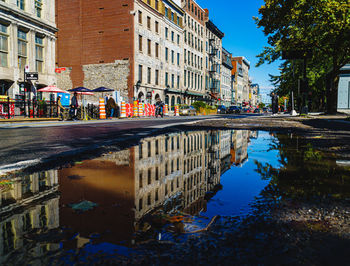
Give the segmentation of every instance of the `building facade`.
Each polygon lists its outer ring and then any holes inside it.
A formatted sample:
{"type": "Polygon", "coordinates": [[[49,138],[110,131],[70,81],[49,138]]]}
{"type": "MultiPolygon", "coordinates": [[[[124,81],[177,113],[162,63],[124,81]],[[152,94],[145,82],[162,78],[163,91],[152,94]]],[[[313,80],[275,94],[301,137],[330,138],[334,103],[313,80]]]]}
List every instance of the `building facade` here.
{"type": "Polygon", "coordinates": [[[250,88],[249,75],[250,63],[245,57],[239,56],[241,57],[232,57],[233,70],[232,73],[235,77],[236,90],[237,94],[237,102],[238,104],[242,104],[243,107],[246,106],[250,105],[249,101],[250,99],[250,88]]]}
{"type": "Polygon", "coordinates": [[[58,47],[57,58],[58,66],[72,69],[64,75],[70,79],[72,87],[83,86],[92,89],[102,86],[119,91],[124,101],[132,102],[137,99],[141,101],[153,103],[159,98],[171,105],[181,102],[180,91],[182,90],[183,64],[183,22],[184,12],[181,8],[180,0],[173,1],[169,0],[126,0],[122,3],[118,1],[94,1],[90,0],[72,4],[67,0],[57,0],[57,24],[60,30],[58,34],[58,47]],[[70,11],[65,10],[67,5],[71,6],[70,11]],[[73,23],[77,20],[81,23],[73,23]],[[72,35],[73,30],[76,34],[72,35]]]}
{"type": "Polygon", "coordinates": [[[55,4],[54,0],[49,0],[45,1],[39,0],[23,0],[19,1],[13,0],[8,0],[4,1],[0,1],[0,95],[6,95],[12,98],[20,99],[24,96],[25,90],[28,92],[49,85],[53,85],[56,83],[55,67],[55,47],[56,39],[55,34],[57,30],[55,22],[55,4]],[[39,79],[34,83],[24,81],[24,71],[31,72],[38,72],[39,79]]]}
{"type": "Polygon", "coordinates": [[[222,51],[222,66],[221,85],[221,89],[220,94],[221,104],[226,105],[224,106],[228,107],[232,104],[233,94],[232,81],[232,77],[231,72],[233,68],[231,60],[231,55],[228,51],[223,48],[222,51]]]}
{"type": "MultiPolygon", "coordinates": [[[[213,103],[219,103],[221,87],[221,79],[222,49],[222,38],[224,37],[224,33],[220,31],[214,23],[210,19],[206,23],[206,88],[207,92],[210,96],[213,103]]],[[[209,11],[207,11],[207,15],[209,18],[209,11]]]]}
{"type": "Polygon", "coordinates": [[[205,29],[206,15],[205,10],[200,7],[195,1],[189,0],[182,0],[182,7],[185,11],[184,27],[184,48],[183,52],[184,56],[184,71],[183,75],[184,97],[185,101],[189,104],[197,100],[203,100],[206,94],[204,83],[205,73],[205,65],[204,67],[205,53],[204,46],[206,38],[205,37],[205,29]]]}
{"type": "Polygon", "coordinates": [[[242,64],[238,61],[232,59],[231,61],[232,63],[233,68],[232,71],[233,86],[234,96],[234,104],[239,105],[237,106],[242,106],[243,98],[243,71],[242,64]]]}

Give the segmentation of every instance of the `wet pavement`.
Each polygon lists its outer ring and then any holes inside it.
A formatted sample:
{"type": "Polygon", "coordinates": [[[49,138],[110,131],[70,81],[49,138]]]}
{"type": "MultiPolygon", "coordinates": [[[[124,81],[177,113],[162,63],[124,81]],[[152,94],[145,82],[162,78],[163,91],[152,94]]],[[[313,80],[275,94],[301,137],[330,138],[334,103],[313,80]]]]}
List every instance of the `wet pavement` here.
{"type": "Polygon", "coordinates": [[[322,251],[306,233],[317,234],[316,241],[330,243],[337,248],[335,261],[345,261],[350,237],[349,233],[350,167],[339,162],[334,154],[326,154],[316,150],[299,136],[244,130],[198,130],[184,131],[173,129],[164,134],[147,136],[129,147],[120,146],[85,160],[75,160],[45,171],[33,172],[19,172],[3,177],[0,182],[0,264],[10,265],[29,264],[41,265],[84,264],[138,264],[142,265],[209,264],[215,263],[224,265],[241,264],[301,264],[322,261],[316,251],[322,251]],[[309,253],[299,251],[302,245],[308,245],[309,253]]]}

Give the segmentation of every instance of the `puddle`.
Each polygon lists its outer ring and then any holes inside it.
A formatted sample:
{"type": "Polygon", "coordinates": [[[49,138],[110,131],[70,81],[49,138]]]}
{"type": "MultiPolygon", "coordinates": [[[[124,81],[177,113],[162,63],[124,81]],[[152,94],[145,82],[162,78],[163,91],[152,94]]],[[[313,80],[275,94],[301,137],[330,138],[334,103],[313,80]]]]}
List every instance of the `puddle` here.
{"type": "MultiPolygon", "coordinates": [[[[318,197],[349,198],[350,184],[349,164],[338,161],[315,150],[298,137],[240,130],[227,130],[223,131],[197,131],[181,132],[146,138],[140,143],[128,149],[117,152],[112,152],[95,159],[72,163],[69,167],[37,173],[28,176],[6,177],[0,181],[0,264],[14,262],[47,264],[57,255],[60,263],[68,263],[68,256],[81,248],[87,254],[104,253],[110,256],[116,255],[127,256],[133,252],[133,245],[153,240],[183,242],[191,235],[199,235],[210,227],[218,217],[234,217],[240,219],[252,213],[254,202],[263,198],[313,198],[318,197]]],[[[84,255],[79,260],[84,264],[84,255]]]]}

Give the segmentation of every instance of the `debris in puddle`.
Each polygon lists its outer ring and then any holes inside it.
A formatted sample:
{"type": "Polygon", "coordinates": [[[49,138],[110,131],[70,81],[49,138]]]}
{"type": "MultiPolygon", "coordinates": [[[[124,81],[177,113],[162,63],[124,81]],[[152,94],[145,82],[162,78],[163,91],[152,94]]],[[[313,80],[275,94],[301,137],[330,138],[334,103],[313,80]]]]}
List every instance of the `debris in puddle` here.
{"type": "Polygon", "coordinates": [[[69,204],[70,207],[74,210],[78,212],[85,212],[93,209],[98,206],[98,204],[88,201],[85,200],[78,203],[73,204],[69,204]]]}

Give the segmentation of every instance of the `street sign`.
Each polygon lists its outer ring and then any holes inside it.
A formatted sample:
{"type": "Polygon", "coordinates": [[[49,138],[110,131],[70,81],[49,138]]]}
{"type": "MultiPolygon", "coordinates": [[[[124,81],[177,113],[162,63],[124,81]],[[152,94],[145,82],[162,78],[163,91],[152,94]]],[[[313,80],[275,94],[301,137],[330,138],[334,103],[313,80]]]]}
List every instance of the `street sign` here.
{"type": "Polygon", "coordinates": [[[36,72],[29,72],[25,73],[25,80],[38,80],[38,73],[36,72]]]}

